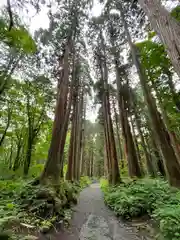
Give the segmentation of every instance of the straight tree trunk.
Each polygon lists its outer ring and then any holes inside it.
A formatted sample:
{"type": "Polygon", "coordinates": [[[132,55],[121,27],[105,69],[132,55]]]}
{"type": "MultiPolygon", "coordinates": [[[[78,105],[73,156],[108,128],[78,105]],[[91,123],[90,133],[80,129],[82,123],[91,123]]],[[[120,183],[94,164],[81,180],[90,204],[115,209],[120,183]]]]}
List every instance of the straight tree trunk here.
{"type": "Polygon", "coordinates": [[[10,154],[8,160],[9,166],[9,170],[11,170],[13,165],[12,166],[12,162],[13,148],[13,142],[11,137],[11,143],[10,154]]]}
{"type": "Polygon", "coordinates": [[[166,177],[166,174],[164,165],[163,160],[159,152],[159,150],[153,137],[151,137],[151,142],[154,154],[154,155],[156,158],[158,170],[161,175],[165,177],[166,177]]]}
{"type": "Polygon", "coordinates": [[[85,149],[85,127],[86,111],[86,102],[84,98],[83,111],[84,111],[83,114],[82,125],[82,129],[81,144],[81,149],[80,164],[80,174],[83,175],[84,171],[84,165],[85,149]]]}
{"type": "Polygon", "coordinates": [[[170,92],[172,96],[172,98],[176,107],[177,111],[180,112],[180,98],[179,93],[176,93],[174,81],[173,83],[173,75],[170,70],[165,69],[164,71],[166,74],[168,79],[167,81],[168,87],[169,85],[170,92]]]}
{"type": "Polygon", "coordinates": [[[119,167],[118,164],[116,149],[112,122],[110,109],[109,96],[109,91],[104,89],[104,91],[103,96],[104,94],[103,101],[103,110],[105,129],[106,146],[107,150],[108,161],[108,165],[109,179],[112,184],[115,184],[120,181],[119,167]]]}
{"type": "MultiPolygon", "coordinates": [[[[122,89],[122,81],[120,72],[121,68],[120,69],[119,54],[117,49],[116,53],[113,52],[115,68],[116,72],[117,95],[118,104],[120,116],[120,120],[122,131],[122,133],[124,140],[125,151],[128,163],[128,167],[129,175],[132,177],[136,176],[139,177],[141,176],[141,171],[139,166],[138,159],[131,131],[129,124],[128,117],[127,109],[125,107],[125,103],[121,89],[122,89]]],[[[111,43],[114,48],[114,40],[112,36],[111,38],[111,43]]],[[[125,78],[126,80],[126,75],[125,78]]]]}
{"type": "Polygon", "coordinates": [[[164,163],[162,154],[160,153],[161,151],[161,149],[159,145],[157,140],[156,135],[152,129],[151,124],[149,120],[149,116],[145,115],[146,120],[147,124],[147,129],[149,133],[149,141],[146,139],[145,138],[145,142],[147,142],[146,146],[147,145],[151,146],[153,154],[153,158],[154,156],[156,161],[157,170],[162,176],[166,177],[166,175],[164,163]]]}
{"type": "Polygon", "coordinates": [[[119,182],[120,182],[120,175],[118,163],[115,142],[113,127],[110,108],[109,94],[108,83],[108,74],[107,69],[106,62],[104,62],[104,93],[105,101],[104,99],[105,106],[104,110],[106,111],[104,113],[106,117],[107,127],[107,133],[109,141],[109,145],[110,161],[110,166],[112,170],[112,184],[114,184],[114,185],[119,182]]]}
{"type": "Polygon", "coordinates": [[[115,141],[113,127],[111,115],[110,109],[110,105],[108,108],[109,126],[110,136],[111,150],[109,151],[112,151],[112,161],[111,159],[112,165],[112,184],[114,184],[114,185],[120,182],[120,177],[118,161],[117,156],[115,141]]]}
{"type": "Polygon", "coordinates": [[[142,167],[143,167],[141,159],[141,156],[138,143],[137,136],[136,136],[134,123],[132,117],[132,115],[129,116],[130,118],[131,127],[133,136],[134,143],[136,150],[138,161],[142,169],[142,167]]]}
{"type": "Polygon", "coordinates": [[[87,176],[91,177],[91,166],[92,156],[91,158],[92,152],[92,148],[91,150],[92,146],[91,146],[89,150],[88,158],[87,171],[87,176]]]}
{"type": "Polygon", "coordinates": [[[60,143],[58,154],[59,161],[61,165],[60,166],[61,177],[65,177],[63,175],[64,159],[64,149],[66,141],[66,138],[68,130],[69,121],[71,108],[72,100],[72,90],[71,88],[70,93],[69,100],[67,108],[67,111],[65,115],[65,119],[64,124],[62,129],[62,133],[60,143]]]}
{"type": "Polygon", "coordinates": [[[77,113],[76,115],[77,109],[77,98],[76,94],[74,94],[73,103],[73,113],[72,118],[71,133],[69,149],[68,160],[68,166],[67,170],[66,179],[72,181],[74,180],[75,164],[75,149],[76,151],[75,144],[76,127],[76,119],[77,113]]]}
{"type": "Polygon", "coordinates": [[[102,93],[102,97],[101,97],[103,113],[104,121],[104,130],[106,146],[107,155],[108,163],[108,171],[110,183],[115,184],[119,182],[120,182],[120,175],[117,157],[114,134],[111,115],[110,106],[109,96],[108,75],[108,70],[106,60],[106,52],[103,34],[102,33],[102,29],[100,29],[99,34],[100,45],[99,46],[99,51],[97,55],[97,60],[100,72],[101,77],[100,77],[102,89],[101,88],[102,93]]]}
{"type": "Polygon", "coordinates": [[[13,166],[13,171],[16,171],[19,167],[20,163],[19,159],[20,157],[21,147],[23,146],[19,145],[18,144],[17,149],[16,155],[13,166]]]}
{"type": "Polygon", "coordinates": [[[10,125],[11,118],[12,114],[12,112],[8,103],[8,110],[7,123],[3,133],[0,139],[0,147],[1,147],[5,139],[8,129],[10,125]]]}
{"type": "MultiPolygon", "coordinates": [[[[142,174],[141,173],[140,166],[139,166],[137,154],[133,139],[130,127],[128,120],[127,112],[124,111],[124,115],[125,129],[126,142],[127,150],[128,164],[129,176],[132,177],[141,177],[142,174]]],[[[122,109],[124,109],[123,107],[122,109]]]]}
{"type": "MultiPolygon", "coordinates": [[[[66,112],[65,110],[65,117],[64,122],[62,128],[62,132],[60,142],[58,154],[59,161],[61,165],[60,166],[60,172],[63,173],[64,161],[64,149],[66,141],[67,131],[68,133],[68,128],[70,117],[71,108],[73,100],[74,89],[74,85],[76,80],[75,61],[75,52],[73,55],[73,65],[72,78],[69,91],[69,100],[67,104],[66,102],[67,110],[66,112]]],[[[65,109],[66,111],[66,106],[65,109]]]]}
{"type": "Polygon", "coordinates": [[[125,145],[126,149],[125,150],[127,157],[128,162],[128,166],[129,176],[132,177],[141,177],[141,171],[139,166],[137,154],[134,143],[133,138],[130,127],[128,119],[128,115],[127,111],[128,111],[125,107],[125,102],[123,96],[121,92],[122,86],[119,71],[118,64],[119,66],[117,58],[115,58],[116,70],[116,75],[117,93],[118,101],[121,120],[121,124],[123,136],[124,137],[125,145]]]}
{"type": "Polygon", "coordinates": [[[119,126],[117,113],[115,105],[115,99],[113,99],[113,107],[114,111],[115,119],[116,130],[118,143],[119,155],[121,163],[121,167],[124,168],[124,161],[122,147],[120,135],[120,131],[119,126]]]}
{"type": "Polygon", "coordinates": [[[93,177],[93,172],[94,168],[93,170],[94,160],[94,150],[92,145],[91,158],[90,171],[90,177],[93,177]]]}
{"type": "Polygon", "coordinates": [[[79,124],[78,129],[79,133],[77,134],[79,134],[78,139],[77,156],[76,155],[77,161],[77,180],[81,179],[80,178],[80,176],[81,170],[80,172],[81,166],[81,160],[83,149],[82,150],[83,143],[82,145],[83,133],[83,109],[84,103],[83,105],[84,97],[84,89],[82,86],[80,94],[79,111],[79,124]]]}
{"type": "Polygon", "coordinates": [[[56,183],[59,181],[60,175],[60,170],[61,164],[59,161],[58,155],[60,143],[60,141],[62,133],[62,129],[64,122],[65,107],[66,105],[68,93],[69,72],[69,60],[70,42],[67,42],[65,49],[65,52],[63,57],[63,61],[62,63],[63,69],[61,73],[57,99],[55,112],[55,116],[53,126],[52,136],[49,150],[48,154],[48,158],[46,162],[44,170],[41,176],[41,180],[42,182],[49,178],[54,182],[56,183]]]}
{"type": "Polygon", "coordinates": [[[152,27],[156,32],[160,38],[163,44],[164,44],[175,71],[176,71],[179,77],[180,77],[180,25],[176,19],[172,17],[168,11],[162,5],[160,0],[138,0],[140,5],[148,17],[152,27]]]}
{"type": "Polygon", "coordinates": [[[159,106],[161,110],[162,116],[164,123],[165,124],[171,141],[172,145],[173,148],[177,158],[179,162],[180,165],[180,153],[179,144],[175,133],[171,128],[170,124],[170,120],[163,105],[163,103],[160,95],[157,88],[156,84],[153,84],[153,88],[156,93],[157,97],[158,97],[159,105],[159,106]]]}
{"type": "Polygon", "coordinates": [[[110,140],[108,131],[107,114],[107,106],[106,108],[105,103],[106,101],[105,96],[102,98],[104,98],[102,104],[103,108],[104,124],[103,123],[104,127],[104,133],[105,139],[106,155],[107,165],[108,175],[108,179],[111,184],[112,182],[112,168],[111,155],[110,144],[110,140]]]}
{"type": "Polygon", "coordinates": [[[152,159],[147,147],[143,134],[142,129],[141,131],[141,126],[140,119],[138,119],[137,118],[136,123],[138,130],[141,140],[141,142],[145,156],[146,160],[146,164],[148,172],[148,173],[151,177],[155,177],[156,175],[156,171],[154,166],[153,159],[152,159]]]}
{"type": "MultiPolygon", "coordinates": [[[[106,144],[104,141],[104,176],[107,177],[108,181],[109,180],[108,173],[108,164],[107,153],[106,148],[106,144]]],[[[104,138],[105,140],[105,135],[104,138]]]]}
{"type": "Polygon", "coordinates": [[[170,143],[169,136],[157,110],[157,108],[154,100],[147,84],[147,79],[144,71],[141,65],[138,57],[137,52],[136,46],[132,43],[131,37],[129,32],[127,24],[125,20],[123,9],[121,5],[119,3],[119,9],[121,12],[121,16],[128,42],[131,50],[133,61],[135,65],[136,66],[144,96],[146,102],[148,107],[150,118],[151,118],[152,126],[156,135],[157,141],[162,153],[165,167],[167,175],[169,182],[172,186],[180,187],[180,166],[176,157],[174,150],[171,145],[170,143]]]}
{"type": "Polygon", "coordinates": [[[25,161],[24,164],[24,176],[27,176],[29,171],[29,168],[31,163],[32,149],[33,151],[34,138],[32,134],[30,132],[30,136],[28,138],[27,148],[25,161]]]}
{"type": "Polygon", "coordinates": [[[133,105],[133,107],[135,118],[137,128],[141,141],[141,142],[145,156],[146,160],[147,169],[150,176],[155,177],[156,175],[154,165],[151,158],[150,153],[148,151],[145,140],[143,134],[142,130],[141,129],[141,120],[136,108],[136,98],[135,94],[131,91],[130,93],[131,99],[131,101],[133,105]]]}
{"type": "Polygon", "coordinates": [[[74,140],[74,144],[73,149],[74,147],[73,153],[74,151],[73,158],[73,163],[74,161],[73,167],[74,165],[73,172],[73,179],[75,180],[79,180],[77,179],[78,165],[78,150],[80,142],[80,95],[79,78],[76,83],[75,89],[76,101],[76,105],[75,110],[76,108],[75,115],[75,127],[74,132],[75,130],[74,140]]]}

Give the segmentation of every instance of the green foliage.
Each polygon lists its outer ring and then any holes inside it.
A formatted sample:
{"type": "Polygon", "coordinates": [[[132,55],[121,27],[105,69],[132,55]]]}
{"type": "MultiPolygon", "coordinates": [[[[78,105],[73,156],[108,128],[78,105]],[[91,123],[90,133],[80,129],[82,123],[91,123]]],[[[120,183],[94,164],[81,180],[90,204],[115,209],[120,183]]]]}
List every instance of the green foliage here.
{"type": "Polygon", "coordinates": [[[156,34],[154,31],[150,31],[152,32],[148,32],[148,40],[150,40],[157,35],[156,34]]]}
{"type": "Polygon", "coordinates": [[[177,106],[179,102],[179,93],[177,93],[176,85],[173,79],[173,71],[171,62],[167,55],[164,45],[160,44],[156,42],[151,39],[151,32],[149,39],[142,42],[136,44],[138,50],[140,55],[140,59],[142,66],[145,71],[147,79],[153,91],[154,90],[159,101],[158,105],[162,108],[164,108],[169,120],[168,128],[171,128],[174,132],[178,128],[180,120],[179,118],[179,114],[177,114],[177,106]]]}
{"type": "Polygon", "coordinates": [[[101,178],[100,181],[100,186],[104,193],[105,192],[107,191],[109,186],[108,181],[107,179],[103,178],[101,178]]]}
{"type": "Polygon", "coordinates": [[[33,231],[38,231],[47,232],[51,228],[59,221],[67,221],[70,217],[70,209],[71,204],[76,203],[78,195],[80,188],[78,185],[65,181],[60,182],[57,186],[47,185],[39,185],[33,186],[32,182],[29,182],[22,179],[17,180],[1,180],[0,183],[0,225],[0,232],[4,232],[8,231],[11,235],[15,235],[15,240],[19,233],[20,228],[22,231],[22,226],[26,228],[29,226],[34,226],[33,231]]]}
{"type": "Polygon", "coordinates": [[[179,240],[180,238],[180,200],[178,204],[167,204],[162,207],[155,210],[153,216],[154,219],[159,222],[159,225],[160,231],[166,240],[179,240]]]}
{"type": "Polygon", "coordinates": [[[0,232],[2,232],[12,227],[12,225],[17,223],[18,222],[19,222],[18,210],[18,206],[15,202],[16,197],[19,195],[22,189],[25,185],[25,181],[21,180],[16,181],[12,180],[5,180],[7,181],[1,180],[0,183],[0,200],[1,198],[0,205],[0,232]]]}
{"type": "Polygon", "coordinates": [[[91,184],[91,179],[87,176],[82,176],[80,179],[80,180],[79,184],[81,189],[85,188],[86,187],[91,184]]]}
{"type": "Polygon", "coordinates": [[[36,164],[32,165],[32,167],[30,169],[28,174],[30,178],[39,177],[42,172],[44,168],[44,164],[36,164]]]}
{"type": "Polygon", "coordinates": [[[163,72],[166,69],[170,69],[171,65],[171,64],[164,47],[162,44],[159,44],[150,40],[148,40],[141,42],[136,44],[136,45],[140,52],[140,56],[141,62],[145,70],[146,69],[148,71],[148,75],[150,75],[151,79],[159,77],[163,72]]]}
{"type": "Polygon", "coordinates": [[[36,48],[35,42],[29,34],[27,30],[22,27],[18,28],[12,28],[12,30],[8,32],[7,32],[5,36],[7,40],[7,44],[11,47],[13,47],[20,51],[22,51],[26,53],[35,53],[37,49],[36,48]]]}
{"type": "Polygon", "coordinates": [[[157,180],[147,179],[142,179],[144,180],[129,181],[118,186],[113,187],[107,186],[103,179],[102,184],[102,188],[105,194],[105,201],[108,206],[113,209],[116,214],[126,219],[130,219],[147,215],[151,216],[159,225],[160,234],[167,240],[171,239],[175,240],[179,239],[180,229],[180,192],[176,189],[169,187],[168,183],[162,180],[156,179],[157,180]]]}
{"type": "Polygon", "coordinates": [[[23,27],[22,26],[16,27],[14,27],[9,31],[5,20],[1,18],[0,19],[0,42],[2,42],[6,44],[10,47],[12,47],[19,51],[21,51],[28,54],[29,53],[35,53],[37,49],[36,45],[34,41],[27,30],[23,27]]]}
{"type": "Polygon", "coordinates": [[[178,6],[171,11],[171,16],[175,18],[179,23],[180,21],[180,6],[178,6]]]}

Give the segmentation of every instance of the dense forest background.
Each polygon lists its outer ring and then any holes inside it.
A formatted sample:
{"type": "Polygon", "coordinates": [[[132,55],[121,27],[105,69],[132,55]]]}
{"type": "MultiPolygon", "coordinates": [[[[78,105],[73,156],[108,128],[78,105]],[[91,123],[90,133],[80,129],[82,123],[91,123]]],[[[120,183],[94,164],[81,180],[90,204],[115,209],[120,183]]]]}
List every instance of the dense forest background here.
{"type": "MultiPolygon", "coordinates": [[[[180,62],[180,7],[175,1],[145,0],[134,1],[122,0],[100,1],[102,8],[101,16],[93,16],[94,2],[87,0],[69,0],[35,1],[7,0],[6,4],[1,8],[0,23],[0,150],[0,184],[3,191],[12,191],[13,197],[24,189],[29,188],[37,200],[37,190],[59,185],[60,189],[65,189],[64,193],[66,197],[65,205],[75,199],[69,193],[76,192],[93,177],[104,177],[108,179],[109,183],[114,185],[122,182],[124,178],[142,178],[146,176],[167,180],[170,186],[180,188],[180,96],[179,92],[180,62]],[[30,22],[28,18],[32,10],[38,15],[42,9],[46,9],[49,20],[49,27],[36,29],[33,34],[30,30],[30,22]],[[98,112],[95,122],[90,121],[91,116],[98,112]]],[[[12,208],[17,213],[16,204],[2,195],[6,205],[2,204],[2,214],[12,208]]],[[[55,188],[54,195],[59,194],[55,188]]],[[[51,216],[57,215],[56,210],[51,216]]]]}

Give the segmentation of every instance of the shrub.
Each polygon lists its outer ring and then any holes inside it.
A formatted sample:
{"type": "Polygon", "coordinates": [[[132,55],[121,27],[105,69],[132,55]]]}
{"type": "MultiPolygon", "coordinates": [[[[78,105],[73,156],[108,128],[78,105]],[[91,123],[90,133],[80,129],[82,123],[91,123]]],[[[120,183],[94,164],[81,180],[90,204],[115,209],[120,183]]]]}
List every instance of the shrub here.
{"type": "Polygon", "coordinates": [[[159,228],[161,233],[166,240],[179,240],[180,238],[180,202],[177,206],[177,204],[167,204],[160,208],[157,208],[152,216],[159,224],[159,228]]]}
{"type": "Polygon", "coordinates": [[[100,186],[101,188],[104,192],[107,191],[109,184],[108,185],[108,180],[104,178],[101,178],[100,181],[100,186]]]}
{"type": "Polygon", "coordinates": [[[44,164],[34,164],[36,165],[32,165],[29,170],[28,176],[31,178],[34,178],[40,176],[40,175],[42,172],[44,168],[44,164]]]}
{"type": "Polygon", "coordinates": [[[4,181],[0,181],[0,219],[1,217],[0,226],[0,232],[4,232],[6,230],[10,230],[16,233],[15,235],[16,237],[20,226],[22,229],[21,223],[35,226],[34,233],[38,228],[42,231],[48,231],[51,227],[58,222],[63,221],[69,216],[69,209],[71,204],[76,203],[78,194],[81,188],[75,184],[65,181],[60,182],[58,185],[41,185],[33,186],[31,182],[19,179],[15,181],[10,180],[4,181]]]}
{"type": "Polygon", "coordinates": [[[91,179],[87,176],[82,176],[80,179],[80,184],[79,182],[80,185],[81,190],[82,189],[86,187],[91,184],[91,179]]]}
{"type": "Polygon", "coordinates": [[[152,180],[154,179],[142,179],[144,180],[130,181],[122,184],[118,186],[113,187],[109,186],[102,187],[106,204],[118,215],[126,219],[130,219],[141,216],[148,215],[154,219],[159,225],[160,234],[167,240],[175,240],[180,239],[180,192],[176,189],[169,186],[168,183],[160,179],[152,180]]]}

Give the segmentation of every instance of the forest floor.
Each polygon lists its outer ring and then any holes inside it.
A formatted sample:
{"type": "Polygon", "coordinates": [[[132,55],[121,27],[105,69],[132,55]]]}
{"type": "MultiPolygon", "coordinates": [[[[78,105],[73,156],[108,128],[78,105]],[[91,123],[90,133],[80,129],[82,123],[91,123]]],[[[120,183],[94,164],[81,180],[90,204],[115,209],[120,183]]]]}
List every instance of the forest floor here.
{"type": "Polygon", "coordinates": [[[141,222],[125,223],[121,220],[115,217],[113,212],[105,206],[102,192],[99,184],[92,184],[81,192],[77,205],[73,209],[74,213],[72,219],[70,223],[69,228],[65,228],[52,236],[43,239],[60,240],[58,239],[65,240],[150,240],[154,238],[150,237],[149,231],[146,230],[148,223],[143,221],[141,222]]]}

